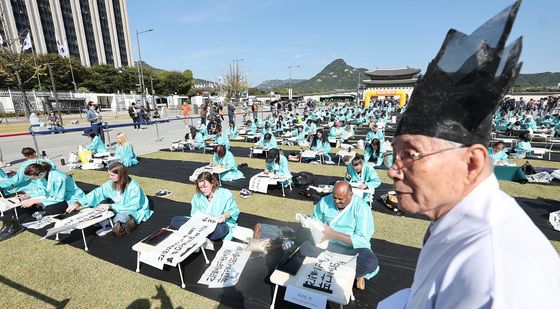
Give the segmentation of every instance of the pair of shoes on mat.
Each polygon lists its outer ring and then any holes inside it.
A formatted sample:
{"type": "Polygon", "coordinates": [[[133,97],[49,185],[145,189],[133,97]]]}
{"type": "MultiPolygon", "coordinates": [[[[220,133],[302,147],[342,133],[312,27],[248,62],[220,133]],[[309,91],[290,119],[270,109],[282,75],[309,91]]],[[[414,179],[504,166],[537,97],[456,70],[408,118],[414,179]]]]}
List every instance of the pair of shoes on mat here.
{"type": "Polygon", "coordinates": [[[241,199],[242,198],[247,198],[253,194],[253,192],[247,189],[242,189],[240,192],[241,199]]]}
{"type": "Polygon", "coordinates": [[[168,196],[172,194],[172,192],[165,189],[161,189],[157,191],[155,195],[158,197],[164,197],[168,196]]]}
{"type": "Polygon", "coordinates": [[[112,228],[109,226],[105,227],[104,227],[96,231],[96,234],[101,237],[102,236],[104,236],[108,234],[112,231],[112,228]]]}

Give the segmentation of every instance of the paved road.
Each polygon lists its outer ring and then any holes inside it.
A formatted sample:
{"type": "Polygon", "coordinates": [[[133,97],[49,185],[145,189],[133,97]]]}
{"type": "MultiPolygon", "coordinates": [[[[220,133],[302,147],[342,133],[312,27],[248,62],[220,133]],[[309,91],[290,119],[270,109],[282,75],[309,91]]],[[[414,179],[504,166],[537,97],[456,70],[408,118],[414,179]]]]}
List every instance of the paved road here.
{"type": "MultiPolygon", "coordinates": [[[[109,129],[108,136],[106,132],[106,143],[109,143],[109,137],[112,145],[111,151],[114,151],[117,134],[122,132],[128,137],[129,141],[134,147],[135,153],[139,155],[153,152],[170,146],[171,142],[179,140],[183,138],[187,131],[183,120],[178,120],[158,124],[159,134],[161,141],[156,141],[157,136],[156,131],[156,125],[142,126],[144,129],[140,131],[135,131],[133,127],[122,127],[109,129]]],[[[67,160],[69,153],[76,151],[78,146],[82,144],[89,144],[90,138],[82,135],[81,131],[77,132],[69,132],[62,134],[36,135],[38,147],[40,151],[45,151],[50,159],[58,165],[60,165],[60,158],[67,160]]],[[[35,148],[33,138],[30,136],[21,136],[4,138],[0,138],[0,150],[5,163],[11,163],[13,166],[3,169],[16,169],[23,160],[21,153],[22,147],[30,147],[35,148]]],[[[63,170],[67,170],[65,167],[59,167],[63,170]]]]}

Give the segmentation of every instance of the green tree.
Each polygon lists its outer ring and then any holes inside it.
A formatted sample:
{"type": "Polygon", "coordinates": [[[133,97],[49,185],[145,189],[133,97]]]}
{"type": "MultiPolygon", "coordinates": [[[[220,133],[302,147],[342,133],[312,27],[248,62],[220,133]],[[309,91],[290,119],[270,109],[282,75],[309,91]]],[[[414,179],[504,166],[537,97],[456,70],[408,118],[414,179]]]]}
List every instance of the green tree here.
{"type": "Polygon", "coordinates": [[[74,87],[72,79],[72,72],[76,83],[76,88],[81,86],[82,81],[87,78],[88,73],[86,68],[82,66],[78,59],[74,58],[64,58],[57,54],[45,54],[37,56],[37,63],[42,69],[41,80],[43,89],[52,90],[52,85],[49,74],[47,64],[51,64],[54,79],[57,91],[74,91],[74,87]],[[72,69],[70,69],[70,60],[72,64],[72,69]]]}

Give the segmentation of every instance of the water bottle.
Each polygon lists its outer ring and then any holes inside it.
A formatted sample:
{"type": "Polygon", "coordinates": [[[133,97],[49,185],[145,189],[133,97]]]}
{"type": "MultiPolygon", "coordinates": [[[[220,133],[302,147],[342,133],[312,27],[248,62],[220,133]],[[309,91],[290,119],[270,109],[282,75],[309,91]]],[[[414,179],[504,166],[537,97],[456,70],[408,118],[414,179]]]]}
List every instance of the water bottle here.
{"type": "Polygon", "coordinates": [[[32,214],[32,218],[33,217],[38,221],[42,220],[43,216],[46,213],[43,211],[36,211],[36,212],[32,214]]]}

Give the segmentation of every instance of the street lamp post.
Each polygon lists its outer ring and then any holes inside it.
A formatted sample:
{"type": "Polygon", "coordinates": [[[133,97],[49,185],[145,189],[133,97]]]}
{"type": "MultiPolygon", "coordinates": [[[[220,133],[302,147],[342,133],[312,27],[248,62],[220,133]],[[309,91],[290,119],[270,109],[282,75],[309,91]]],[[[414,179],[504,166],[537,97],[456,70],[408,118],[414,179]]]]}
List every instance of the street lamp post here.
{"type": "Polygon", "coordinates": [[[147,29],[149,30],[140,31],[136,30],[137,42],[138,47],[139,63],[139,82],[141,89],[141,91],[142,105],[146,104],[145,89],[142,61],[141,54],[141,49],[139,37],[140,34],[153,31],[153,29],[147,29]]]}
{"type": "Polygon", "coordinates": [[[292,68],[298,68],[301,66],[297,65],[290,65],[288,66],[289,70],[289,94],[288,92],[289,100],[293,99],[292,98],[292,91],[293,93],[292,86],[292,68]]]}

